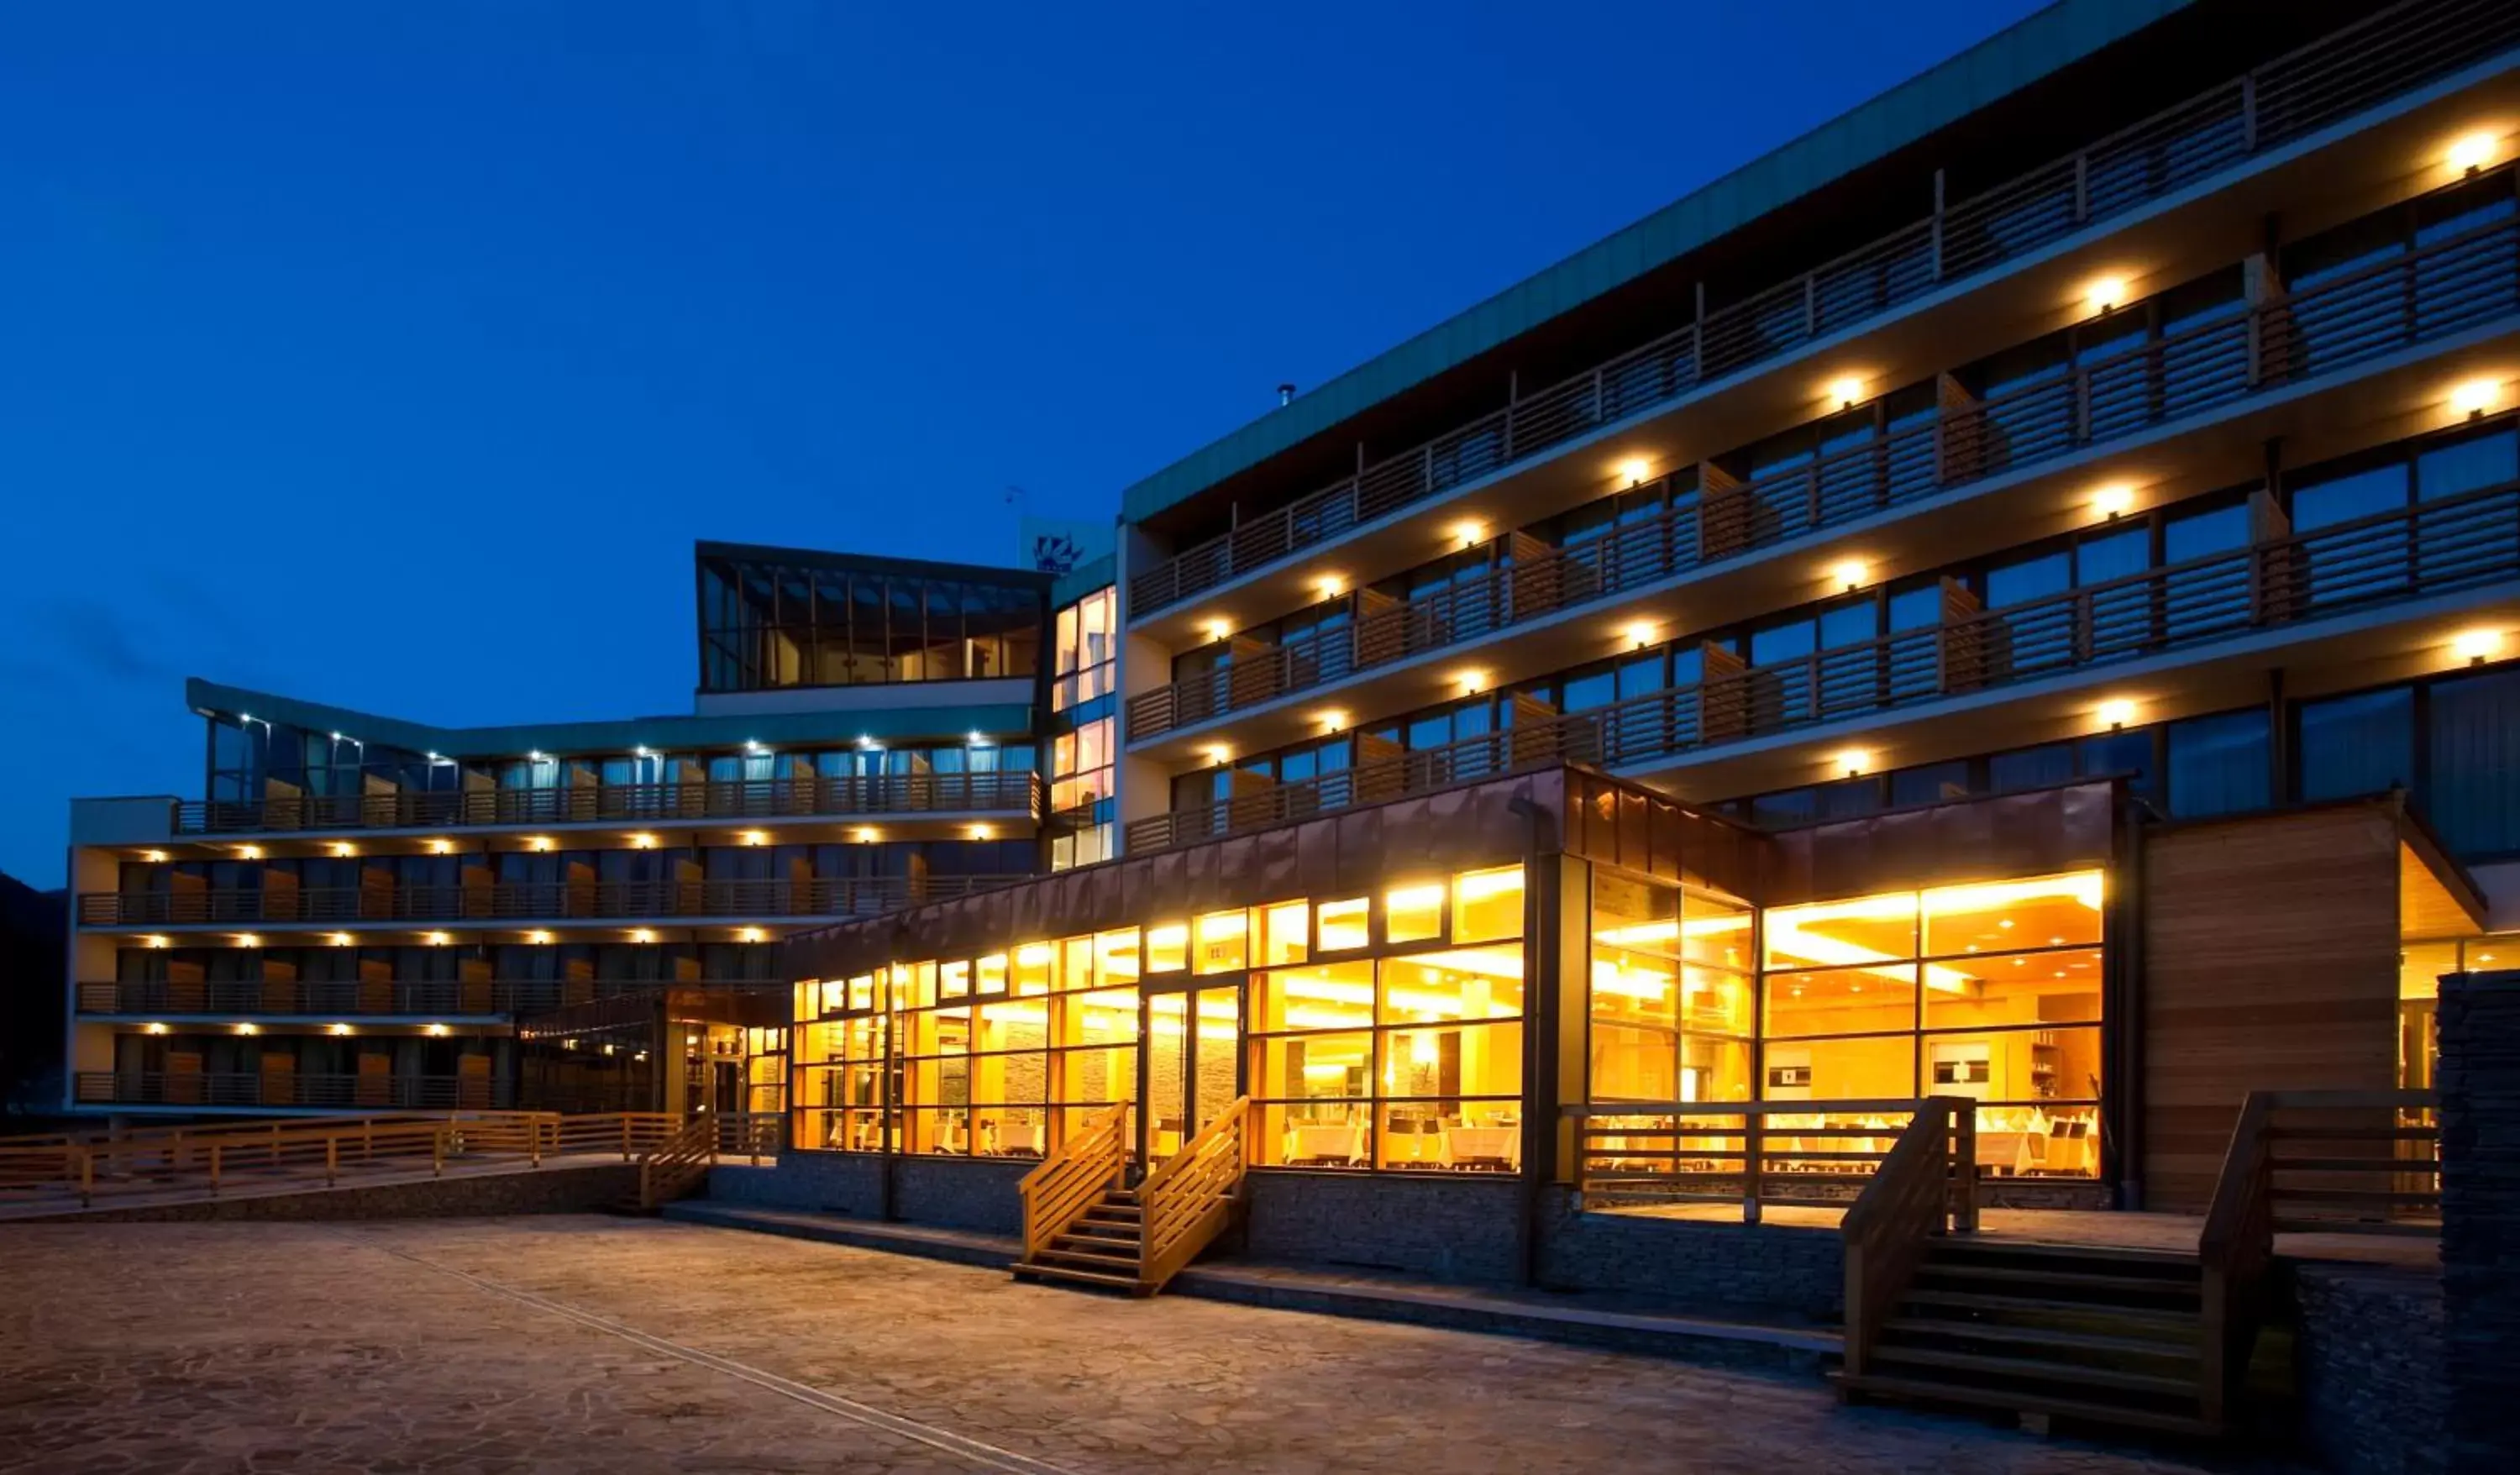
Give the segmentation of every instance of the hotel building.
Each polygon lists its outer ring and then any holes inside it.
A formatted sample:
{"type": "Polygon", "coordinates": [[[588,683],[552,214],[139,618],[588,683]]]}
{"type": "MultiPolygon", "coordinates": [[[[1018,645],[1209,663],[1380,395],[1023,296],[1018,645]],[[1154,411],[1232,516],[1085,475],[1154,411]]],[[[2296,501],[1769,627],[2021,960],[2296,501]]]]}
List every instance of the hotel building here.
{"type": "Polygon", "coordinates": [[[790,1151],[778,1169],[822,1204],[1008,1229],[1034,1164],[1106,1130],[1152,1175],[1231,1113],[1247,1139],[1253,1247],[1426,1270],[1453,1265],[1364,1197],[1379,1184],[1521,1184],[1490,1217],[1511,1238],[1538,1193],[1617,1194],[1622,1135],[1718,1103],[1814,1103],[1812,1134],[1889,1133],[1873,1102],[1969,1097],[1989,1191],[2017,1204],[2200,1208],[2248,1090],[2427,1085],[2433,978],[2491,959],[2520,908],[2520,11],[2481,0],[2281,8],[2068,0],[1127,488],[1117,555],[1117,710],[1105,738],[1118,862],[794,937],[790,1151]],[[1339,1203],[1348,1239],[1300,1242],[1339,1203]]]}
{"type": "Polygon", "coordinates": [[[1049,843],[1036,751],[1051,671],[1070,672],[1070,651],[1045,663],[1052,579],[1029,572],[702,543],[697,550],[697,693],[689,715],[489,728],[445,728],[193,680],[185,699],[205,725],[202,796],[83,799],[72,806],[69,1106],[80,1113],[159,1114],[525,1106],[574,1110],[778,1110],[785,1087],[786,992],[778,942],[800,926],[965,893],[1037,871],[1049,843]]]}

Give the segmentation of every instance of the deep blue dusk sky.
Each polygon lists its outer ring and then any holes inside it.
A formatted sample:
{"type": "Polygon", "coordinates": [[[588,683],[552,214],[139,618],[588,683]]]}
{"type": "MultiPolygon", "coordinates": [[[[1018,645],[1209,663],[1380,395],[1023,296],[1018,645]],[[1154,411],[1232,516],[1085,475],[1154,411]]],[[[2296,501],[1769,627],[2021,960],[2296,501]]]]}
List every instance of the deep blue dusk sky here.
{"type": "Polygon", "coordinates": [[[61,883],[70,795],[200,792],[202,734],[180,697],[187,674],[449,725],[687,711],[695,674],[690,543],[702,537],[1012,562],[1012,483],[1042,515],[1108,517],[1122,487],[1271,407],[1279,380],[1316,384],[2017,20],[2033,0],[1804,0],[1797,4],[849,5],[799,0],[90,3],[0,12],[0,868],[41,887],[61,883]]]}

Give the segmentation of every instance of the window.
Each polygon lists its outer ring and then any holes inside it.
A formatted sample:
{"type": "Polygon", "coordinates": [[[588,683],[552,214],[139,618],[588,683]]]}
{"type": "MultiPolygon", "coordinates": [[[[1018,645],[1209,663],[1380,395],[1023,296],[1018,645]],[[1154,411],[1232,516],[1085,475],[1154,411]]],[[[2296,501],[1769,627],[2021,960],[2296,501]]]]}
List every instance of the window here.
{"type": "Polygon", "coordinates": [[[2095,1177],[2103,962],[2100,873],[2079,873],[1891,893],[1767,911],[1761,959],[1763,1098],[1816,1102],[1958,1094],[1979,1101],[1980,1164],[1999,1175],[2095,1177]]]}
{"type": "Polygon", "coordinates": [[[1588,1014],[1588,1097],[1595,1102],[1676,1103],[1750,1099],[1754,1017],[1751,909],[1724,897],[1597,866],[1594,875],[1588,1014]]]}
{"type": "Polygon", "coordinates": [[[1026,676],[1036,670],[1045,619],[1041,590],[1034,584],[973,583],[871,567],[795,567],[712,555],[700,562],[701,689],[711,692],[1026,676]]]}
{"type": "Polygon", "coordinates": [[[2300,797],[2314,801],[2376,793],[2398,785],[2410,785],[2413,779],[2413,691],[2400,688],[2304,703],[2298,712],[2300,797]]]}
{"type": "Polygon", "coordinates": [[[2265,808],[2271,801],[2268,713],[2260,707],[2175,722],[2168,726],[2168,795],[2172,813],[2184,819],[2265,808]]]}
{"type": "Polygon", "coordinates": [[[2426,745],[2430,774],[2425,811],[2449,849],[2462,857],[2520,853],[2520,773],[2510,758],[2520,747],[2520,668],[2506,668],[2436,682],[2429,691],[2429,729],[2426,745]]]}

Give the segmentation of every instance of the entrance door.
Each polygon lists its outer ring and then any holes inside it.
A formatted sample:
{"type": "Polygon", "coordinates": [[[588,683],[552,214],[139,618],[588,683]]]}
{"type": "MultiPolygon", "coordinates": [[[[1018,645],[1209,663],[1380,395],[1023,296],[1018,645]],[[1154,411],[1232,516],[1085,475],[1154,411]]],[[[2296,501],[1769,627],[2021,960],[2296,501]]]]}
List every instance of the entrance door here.
{"type": "Polygon", "coordinates": [[[1240,1093],[1241,981],[1237,979],[1149,986],[1142,996],[1139,1153],[1148,1165],[1171,1158],[1197,1131],[1221,1114],[1240,1093]]]}

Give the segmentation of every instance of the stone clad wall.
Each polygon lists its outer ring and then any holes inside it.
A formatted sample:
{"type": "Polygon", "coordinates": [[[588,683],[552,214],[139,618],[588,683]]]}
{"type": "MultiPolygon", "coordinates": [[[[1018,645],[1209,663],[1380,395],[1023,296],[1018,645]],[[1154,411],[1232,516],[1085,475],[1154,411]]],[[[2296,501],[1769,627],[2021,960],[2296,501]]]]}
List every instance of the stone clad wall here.
{"type": "Polygon", "coordinates": [[[1243,1253],[1255,1259],[1394,1271],[1462,1282],[1510,1284],[1522,1276],[1522,1182],[1517,1177],[1457,1175],[1376,1175],[1259,1171],[1245,1178],[1249,1203],[1243,1234],[1243,1253]]]}
{"type": "Polygon", "coordinates": [[[2295,1357],[2304,1440],[2326,1467],[2354,1475],[2433,1475],[2446,1469],[2446,1451],[2437,1433],[2445,1424],[2449,1395],[2443,1335],[2444,1300],[2440,1278],[2428,1273],[2350,1263],[2305,1261],[2292,1264],[2298,1329],[2295,1357]]]}
{"type": "Polygon", "coordinates": [[[2449,1469],[2456,1472],[2520,1471],[2520,1416],[2515,1416],[2515,1397],[2520,1391],[2520,971],[2449,976],[2442,981],[2438,1008],[2443,1174],[2443,1286],[2448,1352],[2449,1469]]]}
{"type": "Polygon", "coordinates": [[[634,1164],[609,1163],[463,1174],[444,1178],[226,1197],[146,1207],[65,1212],[52,1219],[80,1222],[339,1221],[592,1212],[639,1193],[639,1168],[634,1164]]]}
{"type": "Polygon", "coordinates": [[[783,1152],[775,1164],[758,1167],[721,1164],[710,1169],[706,1196],[717,1201],[768,1207],[832,1212],[871,1219],[881,1216],[883,1160],[876,1155],[811,1151],[783,1152]]]}
{"type": "Polygon", "coordinates": [[[902,1156],[894,1159],[894,1217],[906,1223],[1017,1235],[1022,1232],[1022,1212],[1016,1184],[1037,1164],[1029,1160],[902,1156]]]}
{"type": "Polygon", "coordinates": [[[1666,1219],[1644,1214],[1581,1214],[1567,1189],[1549,1189],[1542,1218],[1542,1283],[1555,1289],[1612,1291],[1667,1299],[1686,1308],[1712,1313],[1785,1314],[1816,1320],[1834,1320],[1843,1314],[1844,1243],[1836,1229],[1666,1219]]]}

